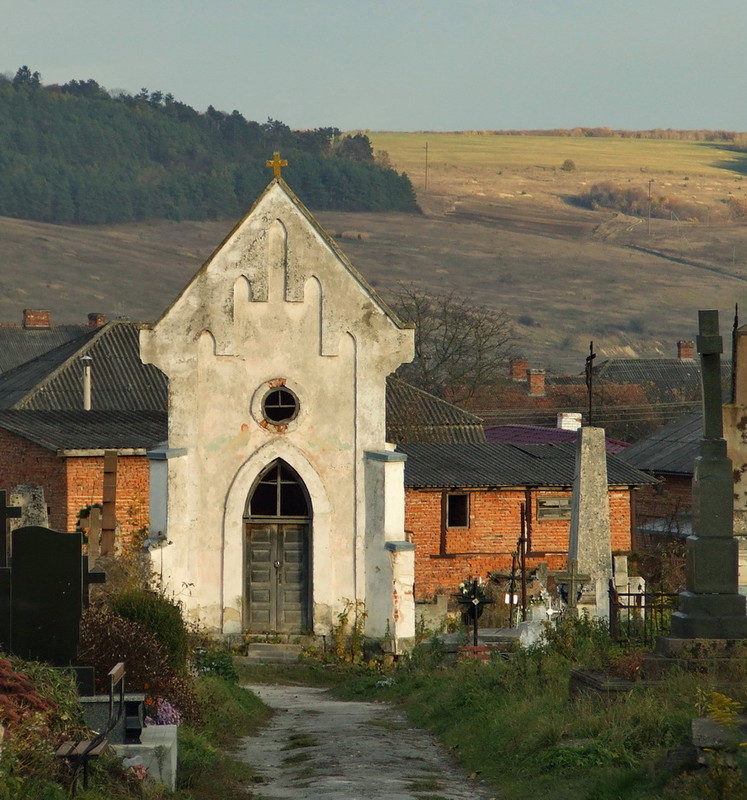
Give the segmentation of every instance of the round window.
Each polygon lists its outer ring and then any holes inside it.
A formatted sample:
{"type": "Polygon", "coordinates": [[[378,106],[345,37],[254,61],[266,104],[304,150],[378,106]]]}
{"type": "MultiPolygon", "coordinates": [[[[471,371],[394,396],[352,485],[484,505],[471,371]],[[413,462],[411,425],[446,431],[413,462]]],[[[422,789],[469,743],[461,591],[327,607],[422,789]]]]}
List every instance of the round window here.
{"type": "Polygon", "coordinates": [[[276,425],[284,425],[291,421],[297,416],[299,409],[299,404],[298,399],[293,392],[284,387],[278,387],[270,390],[265,396],[262,402],[262,412],[265,419],[269,422],[276,425]]]}

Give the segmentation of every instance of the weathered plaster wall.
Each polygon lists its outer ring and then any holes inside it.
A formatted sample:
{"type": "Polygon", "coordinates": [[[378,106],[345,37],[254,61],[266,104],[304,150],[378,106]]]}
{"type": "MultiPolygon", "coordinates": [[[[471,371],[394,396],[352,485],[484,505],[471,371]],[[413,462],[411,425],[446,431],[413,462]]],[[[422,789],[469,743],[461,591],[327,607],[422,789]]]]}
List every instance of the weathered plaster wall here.
{"type": "Polygon", "coordinates": [[[186,453],[169,460],[168,536],[173,543],[163,551],[164,569],[174,590],[185,587],[187,607],[205,624],[228,633],[242,630],[244,507],[253,484],[262,468],[281,456],[305,481],[312,502],[313,625],[325,631],[344,600],[366,599],[365,542],[367,507],[363,452],[385,447],[385,377],[412,355],[412,331],[400,327],[383,310],[375,296],[280,184],[274,182],[152,330],[141,332],[141,357],[170,376],[169,447],[186,453]],[[261,401],[270,385],[283,384],[299,398],[300,414],[286,426],[269,426],[261,415],[261,401]]]}

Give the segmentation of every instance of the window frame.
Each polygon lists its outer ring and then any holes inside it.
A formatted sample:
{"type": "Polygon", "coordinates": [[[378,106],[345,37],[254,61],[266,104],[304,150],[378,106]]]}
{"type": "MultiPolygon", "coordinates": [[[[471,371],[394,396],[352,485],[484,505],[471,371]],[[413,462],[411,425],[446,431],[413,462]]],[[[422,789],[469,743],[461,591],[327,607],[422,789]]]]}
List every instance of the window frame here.
{"type": "Polygon", "coordinates": [[[572,495],[551,494],[553,495],[539,495],[536,499],[536,511],[535,518],[537,522],[570,520],[572,512],[572,495]],[[554,505],[551,501],[555,501],[554,505]]]}
{"type": "Polygon", "coordinates": [[[445,525],[446,529],[470,529],[470,524],[471,498],[469,492],[446,492],[445,525]],[[464,501],[464,507],[461,511],[461,517],[464,521],[464,524],[452,524],[452,517],[457,516],[456,510],[452,513],[451,502],[452,498],[459,499],[464,501]]]}

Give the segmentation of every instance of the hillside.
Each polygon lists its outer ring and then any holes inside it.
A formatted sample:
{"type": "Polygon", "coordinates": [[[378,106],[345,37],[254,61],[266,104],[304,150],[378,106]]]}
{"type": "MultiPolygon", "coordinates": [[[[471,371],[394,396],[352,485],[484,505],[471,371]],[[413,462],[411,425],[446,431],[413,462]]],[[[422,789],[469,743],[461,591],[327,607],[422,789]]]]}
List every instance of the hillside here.
{"type": "MultiPolygon", "coordinates": [[[[722,310],[722,332],[727,335],[735,304],[747,298],[747,226],[727,219],[725,201],[730,196],[744,197],[744,157],[709,144],[673,141],[572,139],[431,134],[369,134],[375,150],[387,150],[393,166],[411,176],[423,214],[317,212],[318,220],[335,236],[353,263],[383,295],[398,281],[414,281],[435,291],[456,289],[507,313],[516,321],[517,349],[530,357],[532,366],[581,371],[591,338],[599,355],[675,355],[675,340],[694,337],[700,307],[722,310]],[[608,211],[581,209],[568,199],[601,180],[652,186],[703,205],[705,222],[694,223],[673,218],[648,220],[608,211]],[[429,141],[428,187],[424,187],[424,142],[429,141]],[[566,158],[573,158],[578,167],[569,173],[558,169],[566,158]]],[[[22,307],[50,308],[56,322],[82,321],[89,310],[147,320],[157,317],[232,227],[235,220],[86,227],[58,226],[1,218],[0,223],[0,321],[19,321],[22,307]]]]}
{"type": "Polygon", "coordinates": [[[282,152],[287,174],[312,207],[350,211],[418,211],[409,179],[376,162],[366,134],[345,135],[333,126],[297,132],[275,119],[261,124],[244,118],[239,112],[223,113],[211,107],[204,114],[162,92],[110,93],[93,80],[43,85],[39,75],[22,66],[12,80],[0,74],[0,215],[50,223],[103,224],[156,219],[199,220],[241,215],[267,183],[266,160],[275,152],[282,152]]]}

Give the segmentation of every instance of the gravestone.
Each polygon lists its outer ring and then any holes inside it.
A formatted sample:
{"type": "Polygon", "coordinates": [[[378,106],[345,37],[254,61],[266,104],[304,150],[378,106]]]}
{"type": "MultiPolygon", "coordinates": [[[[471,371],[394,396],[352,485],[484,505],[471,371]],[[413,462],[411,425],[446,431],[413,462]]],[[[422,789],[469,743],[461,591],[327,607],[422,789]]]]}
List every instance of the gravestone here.
{"type": "Polygon", "coordinates": [[[9,565],[9,547],[8,524],[10,520],[20,517],[21,509],[17,507],[7,505],[5,491],[0,489],[0,650],[10,651],[11,621],[11,571],[9,565]]]}
{"type": "Polygon", "coordinates": [[[582,594],[578,604],[580,610],[585,610],[591,617],[608,617],[608,593],[609,581],[612,576],[612,564],[605,431],[601,428],[583,427],[577,432],[576,461],[573,492],[568,559],[570,564],[575,561],[579,572],[588,575],[588,580],[584,582],[582,594]]]}
{"type": "MultiPolygon", "coordinates": [[[[745,598],[738,593],[738,543],[733,534],[733,464],[726,454],[726,443],[723,437],[720,357],[722,347],[717,311],[700,311],[697,347],[701,360],[704,430],[695,464],[693,483],[693,534],[687,540],[686,590],[680,593],[678,611],[672,615],[670,639],[747,639],[747,617],[745,613],[745,598]]],[[[662,639],[659,648],[672,649],[673,643],[662,639]]]]}
{"type": "Polygon", "coordinates": [[[49,527],[47,507],[43,487],[36,485],[17,485],[11,490],[9,500],[10,504],[21,509],[19,517],[9,523],[11,532],[18,527],[34,526],[49,527]]]}

